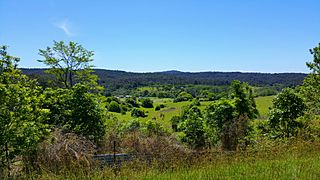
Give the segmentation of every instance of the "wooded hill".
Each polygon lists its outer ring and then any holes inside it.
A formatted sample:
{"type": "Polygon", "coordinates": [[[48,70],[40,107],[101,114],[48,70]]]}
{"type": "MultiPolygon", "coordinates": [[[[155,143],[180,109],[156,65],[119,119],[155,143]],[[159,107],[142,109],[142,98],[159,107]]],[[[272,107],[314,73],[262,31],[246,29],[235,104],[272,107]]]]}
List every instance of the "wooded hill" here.
{"type": "MultiPolygon", "coordinates": [[[[254,73],[232,72],[195,72],[197,73],[174,71],[155,72],[149,73],[137,73],[114,70],[94,69],[96,74],[98,75],[100,79],[99,83],[109,89],[113,89],[124,88],[130,89],[143,86],[147,86],[157,84],[186,85],[186,84],[201,85],[229,85],[232,80],[239,80],[243,82],[248,82],[250,85],[261,86],[284,85],[282,86],[290,87],[300,85],[307,74],[301,73],[254,73]]],[[[43,71],[46,69],[32,69],[22,68],[23,73],[33,78],[37,78],[41,85],[45,85],[51,77],[43,71]]]]}

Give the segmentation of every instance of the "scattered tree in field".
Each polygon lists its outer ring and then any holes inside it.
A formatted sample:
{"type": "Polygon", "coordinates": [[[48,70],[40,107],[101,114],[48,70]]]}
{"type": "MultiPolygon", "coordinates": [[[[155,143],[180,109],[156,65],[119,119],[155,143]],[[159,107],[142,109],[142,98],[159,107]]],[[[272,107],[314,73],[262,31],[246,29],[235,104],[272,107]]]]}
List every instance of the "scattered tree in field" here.
{"type": "Polygon", "coordinates": [[[129,104],[133,107],[135,107],[139,108],[140,106],[140,105],[135,97],[130,97],[128,98],[127,99],[126,97],[125,102],[129,104]]]}
{"type": "Polygon", "coordinates": [[[304,114],[305,106],[303,99],[296,95],[292,89],[287,88],[277,95],[277,96],[273,101],[273,106],[271,110],[270,111],[270,115],[269,122],[270,126],[277,134],[278,135],[282,137],[289,137],[293,135],[295,135],[296,131],[297,128],[301,126],[301,123],[297,122],[296,119],[304,114]]]}
{"type": "Polygon", "coordinates": [[[151,99],[147,98],[143,98],[139,101],[141,101],[141,106],[145,108],[153,108],[153,101],[151,99]]]}
{"type": "Polygon", "coordinates": [[[174,99],[174,103],[175,102],[187,101],[193,99],[193,96],[190,94],[186,92],[183,92],[179,93],[179,95],[174,99]]]}
{"type": "Polygon", "coordinates": [[[147,117],[147,116],[143,110],[137,108],[133,108],[131,112],[131,116],[134,117],[147,117]]]}
{"type": "Polygon", "coordinates": [[[94,54],[93,51],[87,50],[80,45],[71,41],[69,44],[66,44],[62,41],[58,42],[54,41],[53,47],[48,47],[43,50],[41,48],[39,54],[44,57],[44,60],[39,60],[37,61],[42,62],[46,65],[50,67],[50,68],[47,72],[55,76],[59,84],[60,84],[65,88],[70,88],[76,84],[76,82],[80,82],[84,83],[84,82],[96,84],[97,76],[92,74],[90,62],[94,60],[92,58],[94,54]]]}
{"type": "Polygon", "coordinates": [[[20,155],[32,155],[36,149],[37,145],[48,132],[47,126],[43,122],[46,117],[46,111],[40,108],[44,97],[41,94],[41,88],[37,85],[35,81],[31,80],[26,76],[21,73],[21,71],[16,68],[17,66],[18,58],[10,56],[7,52],[7,46],[1,46],[0,55],[0,130],[0,174],[2,173],[3,167],[7,167],[9,174],[10,172],[10,167],[13,160],[20,155]]]}
{"type": "Polygon", "coordinates": [[[115,101],[111,101],[108,107],[108,110],[111,112],[115,112],[120,113],[121,112],[121,108],[119,104],[117,104],[119,103],[115,101]]]}
{"type": "Polygon", "coordinates": [[[161,110],[161,108],[158,104],[155,108],[155,111],[157,111],[161,110]]]}

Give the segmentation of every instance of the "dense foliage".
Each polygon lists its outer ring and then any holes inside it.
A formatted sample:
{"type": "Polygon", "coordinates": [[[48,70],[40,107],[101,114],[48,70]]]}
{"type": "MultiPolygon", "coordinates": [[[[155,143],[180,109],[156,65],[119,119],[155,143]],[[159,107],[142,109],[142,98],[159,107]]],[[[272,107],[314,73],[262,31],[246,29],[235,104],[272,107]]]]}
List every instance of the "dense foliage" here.
{"type": "Polygon", "coordinates": [[[61,85],[65,88],[70,88],[78,82],[81,81],[82,83],[96,81],[97,77],[95,75],[89,74],[92,72],[90,68],[91,68],[90,62],[93,61],[92,56],[94,55],[93,51],[89,51],[84,48],[80,45],[71,41],[67,45],[62,41],[58,42],[54,41],[53,47],[48,47],[44,50],[40,49],[39,55],[43,56],[45,60],[39,60],[37,61],[42,62],[46,65],[50,67],[46,72],[55,76],[56,85],[61,85]]]}
{"type": "MultiPolygon", "coordinates": [[[[174,98],[177,96],[171,96],[175,93],[171,93],[167,87],[171,87],[176,88],[181,86],[184,87],[191,85],[197,86],[202,85],[207,85],[208,88],[213,88],[210,92],[215,92],[214,87],[221,88],[221,86],[227,86],[235,79],[260,87],[268,87],[265,89],[259,89],[258,91],[259,95],[273,95],[284,87],[293,87],[301,84],[306,75],[302,73],[281,73],[277,74],[257,73],[226,72],[211,72],[189,73],[184,72],[170,73],[166,72],[148,73],[135,73],[120,71],[98,69],[94,69],[95,73],[99,78],[99,84],[105,87],[107,92],[111,93],[114,95],[125,95],[132,94],[132,91],[138,87],[162,85],[167,86],[152,93],[149,91],[149,96],[156,96],[160,98],[169,97],[174,98]]],[[[53,77],[44,73],[45,69],[22,69],[24,73],[31,77],[38,79],[40,84],[44,86],[49,86],[48,82],[53,77]]],[[[189,93],[195,96],[190,89],[189,93]]],[[[138,96],[144,95],[142,94],[138,96]]]]}
{"type": "Polygon", "coordinates": [[[287,88],[277,95],[277,96],[273,101],[273,106],[270,112],[270,125],[273,130],[278,136],[282,136],[289,137],[296,134],[297,132],[296,133],[297,128],[302,126],[302,124],[296,120],[296,119],[304,114],[305,106],[304,102],[303,102],[302,98],[295,94],[292,89],[287,88]]]}
{"type": "Polygon", "coordinates": [[[18,58],[13,57],[8,54],[6,46],[1,46],[0,55],[0,131],[0,175],[2,172],[2,168],[7,167],[9,174],[11,165],[15,160],[16,157],[20,155],[32,155],[36,149],[38,144],[48,132],[47,126],[43,123],[46,118],[47,112],[41,108],[43,97],[41,94],[41,89],[34,80],[30,80],[27,76],[22,74],[20,70],[16,69],[18,58]]]}

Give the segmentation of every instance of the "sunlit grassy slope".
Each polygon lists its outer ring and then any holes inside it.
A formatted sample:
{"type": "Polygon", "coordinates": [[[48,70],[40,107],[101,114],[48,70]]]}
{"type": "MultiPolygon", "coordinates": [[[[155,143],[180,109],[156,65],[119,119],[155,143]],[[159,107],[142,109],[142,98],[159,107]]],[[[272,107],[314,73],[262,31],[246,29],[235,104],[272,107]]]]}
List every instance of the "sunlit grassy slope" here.
{"type": "Polygon", "coordinates": [[[276,97],[274,96],[266,96],[262,97],[259,97],[255,98],[256,103],[257,107],[258,110],[260,114],[260,118],[264,119],[267,118],[269,110],[269,109],[272,105],[272,100],[276,97]]]}
{"type": "MultiPolygon", "coordinates": [[[[138,118],[142,121],[145,121],[151,119],[155,119],[159,122],[161,122],[164,126],[169,127],[170,127],[170,120],[173,116],[178,115],[180,115],[181,111],[184,106],[188,106],[191,102],[189,101],[174,103],[172,99],[168,98],[158,99],[160,98],[151,98],[154,102],[154,107],[158,106],[156,105],[164,104],[166,108],[163,108],[159,111],[155,111],[155,109],[153,108],[140,108],[147,112],[148,116],[149,117],[143,118],[138,118]]],[[[260,114],[260,118],[266,118],[269,110],[269,107],[271,107],[274,96],[268,96],[264,97],[258,97],[254,100],[256,100],[257,108],[260,114]]],[[[127,121],[128,121],[135,118],[131,117],[131,113],[127,112],[126,114],[115,113],[111,113],[115,116],[120,120],[127,121]]],[[[210,102],[201,102],[201,104],[200,109],[203,110],[212,102],[208,101],[210,102]]]]}

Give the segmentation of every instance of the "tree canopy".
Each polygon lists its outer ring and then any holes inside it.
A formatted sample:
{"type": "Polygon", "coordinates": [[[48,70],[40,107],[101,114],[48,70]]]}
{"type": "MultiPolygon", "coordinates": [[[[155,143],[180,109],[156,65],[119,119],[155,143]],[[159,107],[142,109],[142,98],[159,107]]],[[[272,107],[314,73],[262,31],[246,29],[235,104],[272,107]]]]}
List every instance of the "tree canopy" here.
{"type": "Polygon", "coordinates": [[[45,49],[39,49],[39,54],[45,58],[39,61],[50,67],[50,68],[47,72],[55,76],[58,84],[63,86],[65,88],[70,88],[75,85],[76,82],[80,81],[85,82],[85,81],[92,82],[93,80],[97,80],[96,76],[91,74],[92,70],[91,71],[92,65],[89,64],[94,60],[92,58],[94,54],[93,51],[87,50],[80,45],[76,43],[71,41],[67,44],[62,41],[54,41],[53,47],[48,47],[45,49]]]}

